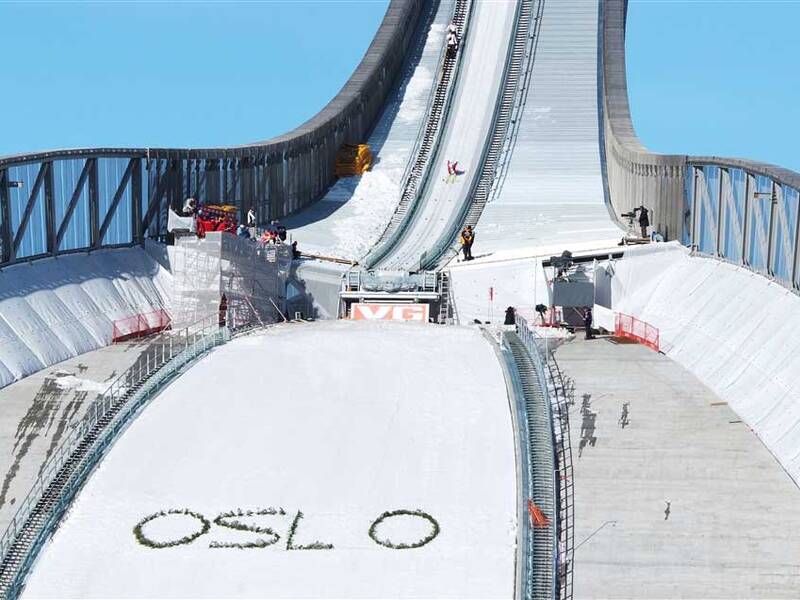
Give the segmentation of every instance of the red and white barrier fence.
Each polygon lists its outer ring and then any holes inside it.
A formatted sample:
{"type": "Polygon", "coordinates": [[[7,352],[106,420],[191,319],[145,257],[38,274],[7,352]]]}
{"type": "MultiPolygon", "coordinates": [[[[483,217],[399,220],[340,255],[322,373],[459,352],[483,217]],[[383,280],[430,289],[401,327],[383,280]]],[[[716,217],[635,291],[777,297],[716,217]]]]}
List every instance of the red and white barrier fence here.
{"type": "Polygon", "coordinates": [[[124,341],[157,333],[170,328],[171,322],[171,318],[168,312],[164,309],[160,309],[155,311],[136,315],[113,322],[112,343],[124,341]]]}
{"type": "Polygon", "coordinates": [[[660,338],[659,329],[645,322],[628,315],[617,313],[615,317],[615,336],[631,339],[648,347],[659,352],[660,338]]]}

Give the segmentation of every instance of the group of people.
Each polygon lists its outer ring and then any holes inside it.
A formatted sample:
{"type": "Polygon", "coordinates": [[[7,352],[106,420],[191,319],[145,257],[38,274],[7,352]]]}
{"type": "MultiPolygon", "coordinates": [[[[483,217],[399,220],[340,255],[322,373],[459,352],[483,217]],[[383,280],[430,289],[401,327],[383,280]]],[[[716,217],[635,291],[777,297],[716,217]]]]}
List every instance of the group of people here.
{"type": "MultiPolygon", "coordinates": [[[[257,228],[257,214],[252,206],[246,213],[246,223],[242,223],[236,226],[232,216],[226,215],[222,220],[221,227],[214,230],[233,232],[239,237],[255,241],[261,245],[276,244],[282,244],[286,242],[288,235],[287,228],[277,220],[272,220],[259,236],[257,228]]],[[[182,209],[183,216],[196,218],[199,235],[207,229],[201,226],[207,216],[204,210],[193,197],[189,197],[184,202],[182,209]]],[[[300,258],[300,253],[297,249],[297,241],[293,241],[291,245],[294,258],[300,258]]]]}
{"type": "Polygon", "coordinates": [[[259,242],[265,244],[282,244],[286,241],[287,235],[287,231],[285,226],[276,220],[273,220],[264,230],[259,238],[259,242]]]}

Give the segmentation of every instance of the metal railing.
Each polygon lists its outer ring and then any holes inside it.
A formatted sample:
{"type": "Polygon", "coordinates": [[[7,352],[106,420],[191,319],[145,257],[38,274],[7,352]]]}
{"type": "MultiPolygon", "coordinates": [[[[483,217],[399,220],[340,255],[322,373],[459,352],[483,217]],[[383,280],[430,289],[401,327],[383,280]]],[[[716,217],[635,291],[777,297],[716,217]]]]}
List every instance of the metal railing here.
{"type": "Polygon", "coordinates": [[[557,475],[556,480],[558,504],[557,539],[558,549],[557,578],[560,600],[569,600],[573,595],[574,521],[574,491],[573,468],[569,411],[569,406],[574,403],[574,386],[570,380],[564,376],[552,352],[547,351],[545,364],[554,419],[554,442],[555,446],[557,475]]]}
{"type": "MultiPolygon", "coordinates": [[[[400,177],[401,189],[405,190],[409,185],[412,174],[412,170],[416,163],[415,158],[419,156],[420,150],[424,140],[428,126],[429,118],[421,120],[413,147],[401,178],[400,177]]],[[[447,51],[447,45],[443,43],[440,47],[439,54],[436,61],[436,72],[442,75],[447,51]]],[[[425,109],[423,114],[427,116],[431,115],[437,96],[434,90],[429,96],[425,109]]],[[[457,7],[454,5],[453,17],[456,13],[457,7]]],[[[453,19],[451,16],[451,23],[453,19]]]]}
{"type": "Polygon", "coordinates": [[[152,339],[146,351],[133,366],[119,376],[99,398],[95,400],[81,419],[72,425],[62,442],[42,468],[31,490],[21,503],[7,529],[0,539],[0,594],[7,599],[16,598],[39,551],[57,526],[68,506],[94,467],[137,410],[185,366],[212,348],[230,339],[230,331],[219,323],[219,315],[211,315],[190,326],[162,333],[152,339]]]}
{"type": "Polygon", "coordinates": [[[521,528],[522,558],[524,565],[521,595],[525,599],[559,598],[558,567],[558,506],[557,481],[558,473],[555,449],[552,409],[544,361],[536,344],[534,334],[527,328],[527,324],[517,320],[517,332],[503,332],[502,347],[507,359],[507,371],[512,377],[521,449],[522,493],[523,504],[529,508],[524,511],[523,522],[517,525],[521,528]],[[543,513],[546,522],[534,523],[534,507],[543,513]]]}
{"type": "MultiPolygon", "coordinates": [[[[552,467],[552,478],[542,479],[537,483],[542,488],[539,493],[552,501],[553,530],[548,540],[552,554],[552,597],[567,600],[572,597],[574,537],[574,499],[572,475],[572,458],[569,425],[569,396],[564,378],[544,339],[540,338],[527,323],[526,319],[517,315],[515,319],[516,333],[504,336],[504,342],[514,356],[522,379],[526,367],[535,370],[533,382],[543,401],[533,405],[526,396],[528,426],[529,462],[532,468],[545,461],[552,467]],[[518,348],[514,348],[515,339],[525,349],[525,356],[520,356],[518,348]],[[537,415],[530,412],[532,406],[543,412],[537,415]],[[530,422],[538,418],[538,423],[530,422]]],[[[531,486],[535,486],[537,482],[531,480],[531,486]]]]}

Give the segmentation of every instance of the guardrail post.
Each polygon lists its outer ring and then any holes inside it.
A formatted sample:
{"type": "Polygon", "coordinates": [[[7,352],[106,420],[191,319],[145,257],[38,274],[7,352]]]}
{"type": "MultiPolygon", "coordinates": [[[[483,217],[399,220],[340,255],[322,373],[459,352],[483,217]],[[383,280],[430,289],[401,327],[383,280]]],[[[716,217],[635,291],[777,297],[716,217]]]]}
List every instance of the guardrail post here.
{"type": "Polygon", "coordinates": [[[89,214],[90,234],[89,247],[93,248],[97,246],[99,238],[100,217],[99,216],[99,181],[98,168],[99,158],[93,158],[89,173],[88,188],[89,192],[88,194],[89,214]]]}
{"type": "Polygon", "coordinates": [[[750,245],[748,240],[750,232],[750,223],[752,208],[751,196],[754,191],[754,186],[755,182],[753,177],[745,171],[745,192],[744,199],[743,222],[742,258],[743,265],[749,266],[749,249],[750,245]]]}
{"type": "Polygon", "coordinates": [[[11,258],[11,248],[13,244],[11,230],[11,214],[9,196],[8,170],[2,170],[0,173],[0,260],[3,264],[9,262],[11,258]]]}
{"type": "Polygon", "coordinates": [[[766,267],[767,273],[774,276],[775,274],[773,269],[774,255],[776,250],[774,242],[776,224],[777,194],[777,184],[771,180],[770,206],[769,215],[769,222],[767,236],[767,250],[766,267]]]}

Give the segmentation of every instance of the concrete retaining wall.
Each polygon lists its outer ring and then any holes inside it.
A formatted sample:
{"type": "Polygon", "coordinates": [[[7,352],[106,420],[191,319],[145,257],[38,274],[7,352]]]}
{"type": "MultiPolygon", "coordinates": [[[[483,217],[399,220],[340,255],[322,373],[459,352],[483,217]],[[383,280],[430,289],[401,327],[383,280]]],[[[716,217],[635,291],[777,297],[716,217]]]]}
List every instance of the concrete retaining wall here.
{"type": "Polygon", "coordinates": [[[685,178],[688,165],[711,165],[743,169],[753,174],[759,174],[796,188],[800,188],[800,174],[777,166],[741,159],[656,154],[647,150],[637,137],[631,120],[626,80],[625,39],[627,0],[600,0],[599,34],[600,38],[599,66],[601,103],[601,152],[606,197],[615,218],[621,213],[641,204],[654,211],[650,223],[669,240],[680,239],[685,207],[685,178]]]}

